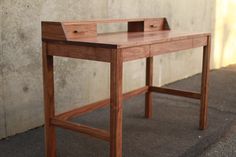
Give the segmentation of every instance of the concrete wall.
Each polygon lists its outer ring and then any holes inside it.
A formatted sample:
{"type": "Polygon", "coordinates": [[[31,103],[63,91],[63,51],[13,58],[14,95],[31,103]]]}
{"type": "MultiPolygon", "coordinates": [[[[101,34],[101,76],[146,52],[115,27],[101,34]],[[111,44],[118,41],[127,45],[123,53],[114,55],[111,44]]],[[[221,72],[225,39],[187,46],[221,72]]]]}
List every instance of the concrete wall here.
{"type": "MultiPolygon", "coordinates": [[[[5,125],[5,117],[3,96],[3,70],[2,72],[3,68],[3,53],[1,35],[0,38],[0,140],[1,138],[6,136],[5,125]]],[[[0,7],[0,34],[2,34],[2,7],[0,7]]],[[[0,6],[2,6],[2,1],[0,1],[0,6]]]]}
{"type": "Polygon", "coordinates": [[[235,44],[236,34],[236,1],[234,0],[216,0],[216,4],[215,25],[215,30],[214,35],[215,33],[214,48],[214,57],[213,55],[214,63],[214,67],[218,68],[224,66],[226,66],[233,63],[236,63],[236,48],[235,44]]]}
{"type": "MultiPolygon", "coordinates": [[[[1,22],[0,26],[1,34],[0,63],[1,67],[0,80],[0,138],[16,134],[38,126],[43,124],[43,110],[41,56],[41,39],[40,20],[63,20],[105,18],[124,18],[147,17],[167,17],[171,27],[173,30],[188,31],[213,31],[214,0],[128,0],[36,0],[0,0],[3,11],[1,15],[1,22]]],[[[105,98],[109,96],[109,65],[97,62],[90,62],[82,60],[56,58],[56,76],[55,80],[57,111],[60,112],[86,103],[105,98]]],[[[155,76],[154,81],[156,85],[162,85],[200,72],[201,53],[201,49],[194,49],[182,53],[181,52],[155,57],[155,76]]],[[[145,60],[140,60],[127,63],[125,63],[124,92],[144,85],[145,79],[145,60]]],[[[100,31],[108,31],[123,27],[121,26],[103,26],[100,31]]]]}

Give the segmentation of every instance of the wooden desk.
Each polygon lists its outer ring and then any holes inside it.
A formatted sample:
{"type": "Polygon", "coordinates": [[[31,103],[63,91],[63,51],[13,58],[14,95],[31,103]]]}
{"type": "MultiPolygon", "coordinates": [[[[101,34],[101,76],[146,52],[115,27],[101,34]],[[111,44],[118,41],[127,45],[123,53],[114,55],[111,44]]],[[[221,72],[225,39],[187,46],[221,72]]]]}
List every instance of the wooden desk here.
{"type": "Polygon", "coordinates": [[[211,34],[207,33],[182,33],[171,31],[165,18],[147,18],[143,19],[127,19],[67,22],[42,22],[43,59],[44,93],[45,115],[45,123],[46,157],[56,157],[56,146],[55,127],[59,127],[83,133],[106,141],[110,143],[110,157],[122,157],[122,101],[136,95],[146,93],[145,112],[145,118],[152,118],[152,92],[155,92],[191,98],[200,100],[200,115],[199,128],[204,130],[207,126],[208,85],[208,75],[209,71],[211,34]],[[106,62],[110,62],[110,99],[105,100],[86,105],[80,108],[57,115],[55,115],[54,88],[53,63],[53,56],[67,57],[106,62]],[[203,46],[202,78],[201,93],[158,87],[153,86],[153,56],[169,53],[176,51],[189,49],[203,46]],[[146,86],[127,93],[122,94],[122,76],[123,62],[134,60],[146,57],[147,64],[146,69],[146,86]],[[110,128],[108,131],[68,121],[72,118],[108,105],[110,104],[110,128]],[[97,25],[101,23],[117,23],[127,23],[127,32],[100,34],[97,33],[97,25]]]}

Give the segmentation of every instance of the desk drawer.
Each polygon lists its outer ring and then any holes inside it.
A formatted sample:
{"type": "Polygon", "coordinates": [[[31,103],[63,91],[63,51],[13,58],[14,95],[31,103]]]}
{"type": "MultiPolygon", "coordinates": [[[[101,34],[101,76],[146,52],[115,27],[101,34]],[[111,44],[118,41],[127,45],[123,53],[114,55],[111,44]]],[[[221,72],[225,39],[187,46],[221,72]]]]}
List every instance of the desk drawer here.
{"type": "Polygon", "coordinates": [[[187,49],[191,49],[193,46],[192,41],[194,40],[190,39],[184,39],[186,40],[172,41],[164,43],[160,43],[151,45],[150,50],[151,55],[150,53],[151,57],[152,56],[165,53],[178,51],[187,49]]]}
{"type": "Polygon", "coordinates": [[[146,46],[140,46],[136,47],[126,48],[122,49],[122,56],[124,61],[134,60],[135,59],[144,58],[149,56],[149,45],[144,45],[146,46]]]}
{"type": "Polygon", "coordinates": [[[96,24],[64,24],[64,26],[63,26],[67,39],[76,39],[84,37],[95,37],[97,34],[97,28],[96,24]]]}
{"type": "Polygon", "coordinates": [[[164,30],[165,22],[164,20],[145,20],[144,23],[144,29],[146,30],[143,30],[148,32],[149,31],[157,31],[164,30]]]}

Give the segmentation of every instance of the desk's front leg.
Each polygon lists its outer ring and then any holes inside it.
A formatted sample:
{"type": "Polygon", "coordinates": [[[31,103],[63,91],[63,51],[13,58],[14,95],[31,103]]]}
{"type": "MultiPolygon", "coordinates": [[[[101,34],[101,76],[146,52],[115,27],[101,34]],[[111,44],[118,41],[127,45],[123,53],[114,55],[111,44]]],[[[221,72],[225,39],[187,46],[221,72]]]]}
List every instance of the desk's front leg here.
{"type": "Polygon", "coordinates": [[[46,157],[56,157],[56,141],[55,128],[51,123],[51,117],[52,119],[55,115],[54,96],[54,86],[53,67],[53,56],[49,56],[47,52],[47,43],[43,43],[43,54],[42,58],[43,62],[43,72],[44,92],[44,103],[45,123],[45,127],[44,125],[45,131],[45,151],[46,157]]]}
{"type": "Polygon", "coordinates": [[[110,102],[111,100],[110,109],[110,157],[122,157],[122,76],[123,66],[122,55],[120,50],[113,50],[112,53],[112,57],[110,69],[110,98],[111,96],[110,102]]]}
{"type": "Polygon", "coordinates": [[[204,129],[207,127],[207,117],[208,111],[207,113],[208,107],[208,88],[209,72],[210,60],[211,42],[211,38],[209,35],[208,38],[207,45],[203,47],[203,59],[202,64],[202,75],[201,92],[201,99],[200,116],[199,129],[203,130],[204,129]]]}
{"type": "MultiPolygon", "coordinates": [[[[153,81],[153,57],[148,57],[146,60],[146,86],[150,87],[151,85],[152,87],[153,81]]],[[[151,118],[152,116],[152,92],[151,94],[150,88],[149,88],[145,96],[145,117],[147,118],[151,118]]]]}

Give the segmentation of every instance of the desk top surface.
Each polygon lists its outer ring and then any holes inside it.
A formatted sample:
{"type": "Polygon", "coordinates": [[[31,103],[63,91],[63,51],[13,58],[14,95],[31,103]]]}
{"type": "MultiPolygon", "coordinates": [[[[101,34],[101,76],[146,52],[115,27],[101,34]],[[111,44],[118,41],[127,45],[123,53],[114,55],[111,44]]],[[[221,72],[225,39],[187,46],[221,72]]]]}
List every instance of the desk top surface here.
{"type": "Polygon", "coordinates": [[[188,39],[201,37],[210,35],[210,33],[200,32],[199,33],[193,32],[178,32],[172,31],[167,30],[167,31],[146,32],[127,32],[113,33],[99,34],[95,37],[91,37],[76,39],[71,39],[66,41],[72,42],[76,42],[83,45],[84,44],[88,45],[97,46],[101,45],[109,47],[121,48],[150,44],[159,43],[171,41],[188,39]]]}
{"type": "Polygon", "coordinates": [[[45,40],[63,41],[67,43],[74,44],[90,46],[94,46],[112,48],[122,48],[135,46],[140,45],[152,44],[177,40],[189,39],[201,37],[210,35],[210,33],[196,32],[178,32],[171,30],[168,23],[166,18],[145,18],[141,19],[114,19],[102,20],[86,21],[64,22],[42,22],[42,39],[45,40]],[[97,31],[97,25],[101,23],[121,23],[127,23],[127,32],[123,32],[109,33],[99,34],[97,31]]]}

